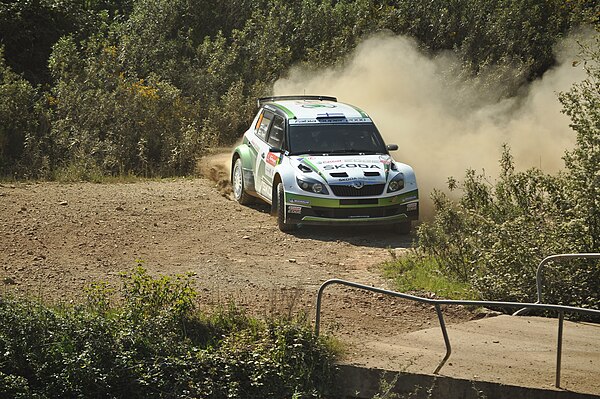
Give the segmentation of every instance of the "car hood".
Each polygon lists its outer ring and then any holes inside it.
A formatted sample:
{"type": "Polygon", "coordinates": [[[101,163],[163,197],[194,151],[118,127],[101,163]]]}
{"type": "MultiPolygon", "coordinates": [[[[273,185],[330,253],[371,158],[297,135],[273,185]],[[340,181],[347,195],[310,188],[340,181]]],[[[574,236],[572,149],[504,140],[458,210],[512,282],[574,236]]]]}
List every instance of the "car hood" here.
{"type": "Polygon", "coordinates": [[[290,162],[295,169],[300,168],[306,171],[308,168],[319,175],[329,184],[342,184],[347,182],[360,181],[367,184],[377,184],[386,183],[391,164],[393,160],[389,155],[374,155],[314,156],[294,156],[290,157],[290,162]]]}

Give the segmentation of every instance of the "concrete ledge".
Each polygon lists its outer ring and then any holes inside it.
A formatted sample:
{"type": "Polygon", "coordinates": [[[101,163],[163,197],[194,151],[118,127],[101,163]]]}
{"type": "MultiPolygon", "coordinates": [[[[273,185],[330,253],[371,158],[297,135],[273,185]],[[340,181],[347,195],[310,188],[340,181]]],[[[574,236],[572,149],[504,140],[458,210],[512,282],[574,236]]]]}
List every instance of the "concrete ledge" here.
{"type": "Polygon", "coordinates": [[[561,399],[600,399],[600,396],[561,390],[542,389],[523,387],[480,381],[474,381],[443,376],[407,373],[371,368],[364,368],[352,365],[339,365],[336,385],[339,389],[339,398],[372,398],[379,393],[383,398],[385,392],[394,393],[410,399],[430,398],[459,399],[561,399]]]}

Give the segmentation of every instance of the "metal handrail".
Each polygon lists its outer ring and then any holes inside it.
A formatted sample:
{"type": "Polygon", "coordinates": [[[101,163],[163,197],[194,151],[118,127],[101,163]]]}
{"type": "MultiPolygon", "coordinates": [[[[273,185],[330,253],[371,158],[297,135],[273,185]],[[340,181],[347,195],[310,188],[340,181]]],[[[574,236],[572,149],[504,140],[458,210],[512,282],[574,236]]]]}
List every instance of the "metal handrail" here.
{"type": "Polygon", "coordinates": [[[506,307],[549,310],[553,310],[558,312],[559,318],[557,345],[557,354],[556,377],[555,385],[558,389],[560,385],[561,359],[562,357],[562,336],[564,317],[564,312],[571,312],[600,317],[600,310],[595,310],[569,306],[537,303],[504,302],[498,301],[451,300],[445,299],[431,299],[369,286],[354,282],[338,279],[330,279],[323,283],[319,289],[317,297],[316,308],[315,331],[316,335],[319,335],[320,329],[320,319],[322,296],[325,288],[330,285],[337,284],[342,285],[410,300],[434,305],[440,324],[446,348],[446,353],[444,357],[435,369],[434,374],[437,374],[451,355],[452,350],[442,312],[441,305],[455,305],[499,307],[506,307]]]}
{"type": "MultiPolygon", "coordinates": [[[[545,265],[553,261],[571,259],[600,259],[600,253],[573,253],[571,254],[562,254],[552,255],[545,258],[539,263],[536,274],[537,298],[537,303],[542,303],[542,279],[543,275],[542,272],[545,265]]],[[[522,308],[512,314],[515,316],[523,314],[527,308],[522,308]]]]}

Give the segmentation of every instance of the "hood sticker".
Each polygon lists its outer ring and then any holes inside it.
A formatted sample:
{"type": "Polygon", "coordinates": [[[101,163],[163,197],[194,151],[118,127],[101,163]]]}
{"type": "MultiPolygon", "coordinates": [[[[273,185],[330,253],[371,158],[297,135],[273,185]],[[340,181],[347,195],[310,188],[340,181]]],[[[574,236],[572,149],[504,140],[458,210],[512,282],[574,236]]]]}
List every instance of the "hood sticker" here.
{"type": "Polygon", "coordinates": [[[327,179],[317,167],[310,161],[306,158],[305,158],[300,161],[304,163],[307,165],[314,171],[326,182],[327,182],[327,179]]]}

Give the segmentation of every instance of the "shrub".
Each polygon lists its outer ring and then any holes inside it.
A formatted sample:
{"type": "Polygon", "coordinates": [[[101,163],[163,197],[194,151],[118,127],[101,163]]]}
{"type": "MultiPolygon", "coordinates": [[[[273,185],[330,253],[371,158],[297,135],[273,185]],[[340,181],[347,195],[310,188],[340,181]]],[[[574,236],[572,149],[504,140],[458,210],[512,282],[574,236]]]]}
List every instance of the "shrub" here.
{"type": "Polygon", "coordinates": [[[38,97],[38,90],[32,86],[29,82],[11,70],[5,63],[3,47],[0,47],[0,175],[18,177],[26,177],[30,175],[37,169],[41,169],[41,163],[43,143],[37,140],[42,114],[38,97]]]}
{"type": "MultiPolygon", "coordinates": [[[[496,183],[489,183],[487,177],[468,170],[462,183],[450,179],[449,189],[463,191],[459,201],[454,202],[441,192],[435,192],[432,196],[436,210],[434,220],[421,226],[418,232],[420,245],[425,252],[439,262],[439,267],[455,278],[471,283],[484,299],[497,300],[532,301],[536,299],[535,273],[538,263],[546,256],[559,253],[600,252],[600,207],[598,203],[600,176],[600,100],[599,40],[596,36],[595,47],[585,50],[588,78],[560,96],[565,112],[572,118],[571,126],[577,134],[576,147],[565,155],[566,170],[555,176],[547,175],[534,168],[523,172],[515,172],[509,149],[505,146],[500,163],[501,173],[496,183]]],[[[545,288],[544,300],[551,303],[598,308],[600,301],[600,269],[598,261],[574,261],[550,266],[544,281],[545,288]]]]}
{"type": "Polygon", "coordinates": [[[199,127],[200,122],[196,104],[182,95],[180,90],[152,75],[145,79],[132,78],[119,66],[116,49],[106,39],[98,38],[88,40],[80,51],[72,38],[64,38],[56,45],[50,61],[50,66],[57,83],[52,92],[54,100],[52,128],[51,134],[56,145],[55,159],[61,159],[65,168],[76,164],[83,172],[98,170],[101,174],[114,175],[131,173],[147,176],[159,175],[163,176],[188,174],[193,170],[198,152],[212,143],[204,139],[199,127]]]}
{"type": "Polygon", "coordinates": [[[121,288],[122,300],[116,301],[106,284],[96,283],[88,291],[89,299],[85,305],[50,307],[28,300],[5,297],[0,299],[0,396],[5,397],[43,398],[86,397],[145,398],[185,398],[192,397],[215,398],[242,397],[252,398],[275,397],[319,397],[330,389],[332,370],[332,354],[322,338],[316,337],[304,318],[260,320],[252,319],[233,306],[210,313],[199,313],[195,306],[195,292],[191,285],[190,275],[150,277],[145,269],[140,267],[124,275],[121,288]]]}

